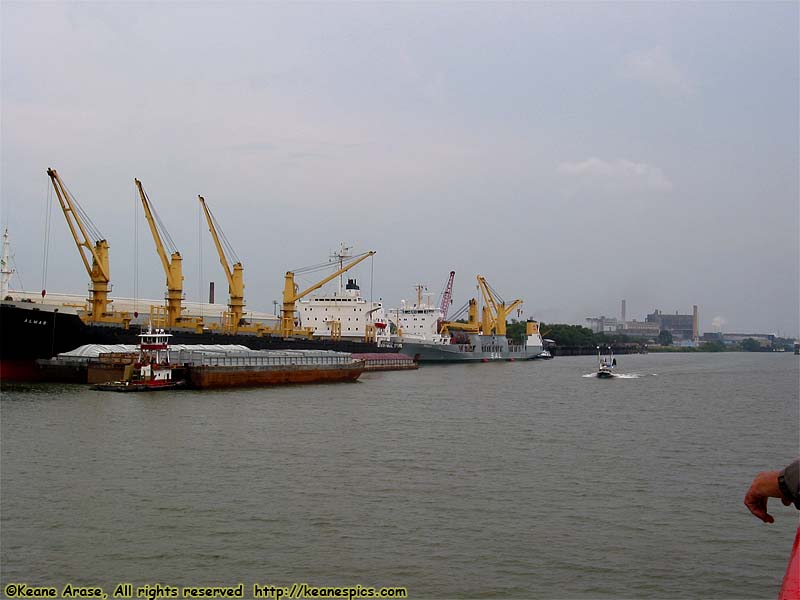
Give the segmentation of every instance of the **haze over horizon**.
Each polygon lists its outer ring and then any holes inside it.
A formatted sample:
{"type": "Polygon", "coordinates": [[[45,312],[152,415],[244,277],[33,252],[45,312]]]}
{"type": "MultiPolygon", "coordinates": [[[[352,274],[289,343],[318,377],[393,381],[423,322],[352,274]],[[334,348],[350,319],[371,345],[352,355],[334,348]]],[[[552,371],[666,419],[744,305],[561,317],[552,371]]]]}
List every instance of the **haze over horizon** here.
{"type": "Polygon", "coordinates": [[[0,4],[2,57],[0,125],[0,225],[9,229],[16,270],[11,288],[83,294],[90,282],[53,195],[46,168],[54,167],[109,243],[113,297],[162,298],[165,281],[133,182],[139,178],[184,258],[186,300],[206,300],[209,281],[216,281],[216,302],[225,303],[227,286],[196,197],[203,195],[244,265],[247,309],[270,312],[281,296],[284,271],[326,261],[341,242],[377,255],[352,271],[366,293],[394,308],[422,282],[436,295],[455,269],[455,307],[475,294],[475,276],[480,273],[508,300],[524,298],[524,315],[544,321],[583,324],[588,316],[619,317],[621,299],[627,299],[627,317],[641,320],[654,309],[687,314],[698,304],[702,331],[800,334],[800,4],[792,2],[736,3],[147,3],[30,3],[7,1],[0,4]]]}

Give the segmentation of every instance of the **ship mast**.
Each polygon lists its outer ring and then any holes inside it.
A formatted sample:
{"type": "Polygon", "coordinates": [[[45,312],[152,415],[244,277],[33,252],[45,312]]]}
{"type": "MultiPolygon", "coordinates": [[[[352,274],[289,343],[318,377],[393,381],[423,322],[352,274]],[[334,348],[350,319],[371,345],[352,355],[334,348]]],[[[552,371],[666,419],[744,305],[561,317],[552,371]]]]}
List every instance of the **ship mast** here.
{"type": "Polygon", "coordinates": [[[10,267],[10,261],[8,231],[6,227],[3,235],[2,254],[0,257],[0,300],[4,300],[8,294],[10,280],[15,270],[10,267]]]}
{"type": "Polygon", "coordinates": [[[343,278],[345,270],[343,271],[344,261],[352,258],[351,251],[353,247],[347,247],[344,242],[341,242],[339,251],[332,254],[330,258],[337,262],[338,262],[340,273],[339,278],[338,297],[342,297],[343,293],[343,278]]]}
{"type": "Polygon", "coordinates": [[[421,309],[423,301],[423,292],[427,288],[422,284],[418,284],[414,287],[417,293],[417,309],[421,309]]]}

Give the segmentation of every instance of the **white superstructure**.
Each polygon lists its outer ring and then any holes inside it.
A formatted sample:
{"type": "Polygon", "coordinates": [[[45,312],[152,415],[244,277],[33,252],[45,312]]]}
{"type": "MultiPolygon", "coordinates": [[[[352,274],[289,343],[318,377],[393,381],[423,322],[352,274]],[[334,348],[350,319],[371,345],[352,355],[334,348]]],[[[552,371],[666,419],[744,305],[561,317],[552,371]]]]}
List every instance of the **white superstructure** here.
{"type": "Polygon", "coordinates": [[[410,342],[449,343],[449,338],[444,338],[439,332],[439,323],[443,317],[442,310],[431,302],[431,294],[423,294],[423,285],[417,285],[416,289],[417,293],[417,302],[409,305],[405,300],[401,300],[401,308],[390,310],[389,317],[396,328],[396,335],[392,337],[393,342],[410,342]]]}
{"type": "MultiPolygon", "coordinates": [[[[368,300],[362,297],[360,287],[355,278],[348,278],[345,285],[340,275],[337,289],[330,291],[322,291],[316,295],[300,299],[297,304],[297,313],[300,327],[313,329],[313,337],[335,338],[339,337],[344,340],[364,341],[370,331],[374,332],[375,340],[380,345],[389,345],[391,336],[382,302],[368,300]]],[[[350,248],[342,245],[339,251],[331,255],[340,265],[350,258],[350,248]]]]}

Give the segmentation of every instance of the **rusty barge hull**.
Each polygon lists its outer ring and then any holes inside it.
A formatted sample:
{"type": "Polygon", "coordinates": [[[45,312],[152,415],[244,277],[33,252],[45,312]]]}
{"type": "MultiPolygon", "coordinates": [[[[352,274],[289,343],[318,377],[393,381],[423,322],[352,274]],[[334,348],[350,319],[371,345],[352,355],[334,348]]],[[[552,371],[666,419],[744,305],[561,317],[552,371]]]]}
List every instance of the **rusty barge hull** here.
{"type": "Polygon", "coordinates": [[[344,367],[338,366],[313,366],[307,365],[285,366],[253,366],[249,367],[233,366],[191,366],[187,368],[187,378],[189,387],[196,389],[211,389],[245,387],[257,387],[294,384],[353,382],[357,380],[365,369],[363,363],[353,366],[344,367]]]}

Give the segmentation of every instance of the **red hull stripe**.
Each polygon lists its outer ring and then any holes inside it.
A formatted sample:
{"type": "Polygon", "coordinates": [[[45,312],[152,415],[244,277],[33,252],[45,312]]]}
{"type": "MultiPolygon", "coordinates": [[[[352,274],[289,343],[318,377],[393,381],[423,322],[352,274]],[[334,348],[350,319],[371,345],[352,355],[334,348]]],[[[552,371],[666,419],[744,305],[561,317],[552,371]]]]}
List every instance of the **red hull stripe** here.
{"type": "Polygon", "coordinates": [[[36,381],[38,378],[34,360],[23,360],[0,360],[0,382],[7,382],[11,381],[18,382],[25,382],[36,381]]]}

